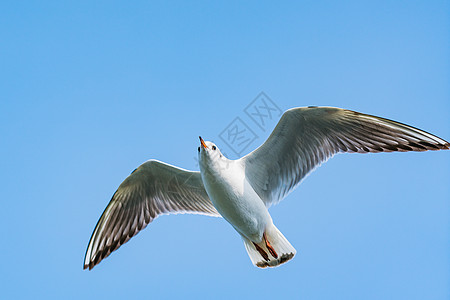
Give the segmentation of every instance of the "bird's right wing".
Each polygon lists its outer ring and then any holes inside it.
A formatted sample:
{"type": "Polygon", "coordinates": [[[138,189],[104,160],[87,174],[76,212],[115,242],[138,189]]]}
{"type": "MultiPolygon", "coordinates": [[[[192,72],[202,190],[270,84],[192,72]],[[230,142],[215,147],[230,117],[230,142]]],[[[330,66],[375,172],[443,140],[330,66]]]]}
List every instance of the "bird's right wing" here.
{"type": "Polygon", "coordinates": [[[303,107],[290,109],[284,113],[273,132],[262,146],[240,159],[245,168],[246,176],[254,189],[267,206],[278,202],[297,186],[304,177],[316,167],[338,152],[356,152],[360,153],[404,151],[419,151],[449,149],[450,145],[447,141],[419,129],[395,121],[343,109],[330,107],[303,107]]]}
{"type": "Polygon", "coordinates": [[[91,269],[110,254],[143,229],[158,216],[164,214],[190,213],[214,216],[220,216],[207,195],[199,172],[188,171],[151,159],[140,166],[124,180],[115,193],[99,220],[91,237],[86,253],[84,263],[84,269],[91,269]]]}

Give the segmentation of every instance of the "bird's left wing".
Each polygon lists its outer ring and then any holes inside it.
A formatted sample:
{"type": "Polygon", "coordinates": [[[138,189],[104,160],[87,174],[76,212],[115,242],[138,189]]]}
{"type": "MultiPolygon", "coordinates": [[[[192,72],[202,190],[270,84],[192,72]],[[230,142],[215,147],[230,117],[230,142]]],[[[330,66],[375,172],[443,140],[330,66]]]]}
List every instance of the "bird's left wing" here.
{"type": "Polygon", "coordinates": [[[124,180],[115,193],[99,220],[91,237],[86,253],[84,263],[84,269],[91,269],[110,254],[143,229],[158,216],[164,214],[190,213],[207,215],[220,217],[220,215],[215,209],[206,192],[199,172],[188,171],[151,159],[140,166],[124,180]]]}
{"type": "Polygon", "coordinates": [[[338,152],[350,152],[367,153],[371,152],[418,151],[449,149],[450,145],[447,141],[419,129],[395,121],[343,109],[330,107],[304,107],[290,109],[284,113],[274,130],[264,144],[249,154],[240,159],[244,166],[246,177],[256,192],[267,206],[280,201],[299,184],[302,179],[316,167],[338,152]]]}

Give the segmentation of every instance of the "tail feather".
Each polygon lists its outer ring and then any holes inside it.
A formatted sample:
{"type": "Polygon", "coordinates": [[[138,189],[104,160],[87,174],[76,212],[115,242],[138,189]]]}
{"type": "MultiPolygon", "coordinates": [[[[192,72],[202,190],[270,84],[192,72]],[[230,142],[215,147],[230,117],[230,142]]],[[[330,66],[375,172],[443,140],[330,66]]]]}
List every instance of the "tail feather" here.
{"type": "Polygon", "coordinates": [[[266,230],[266,237],[277,254],[278,257],[276,258],[271,255],[270,251],[267,247],[264,239],[260,242],[256,244],[264,251],[268,254],[268,260],[264,258],[261,254],[256,248],[252,241],[243,236],[243,238],[245,247],[250,258],[253,264],[258,267],[262,268],[271,267],[275,267],[288,261],[294,257],[296,253],[295,249],[277,228],[272,224],[266,230]]]}

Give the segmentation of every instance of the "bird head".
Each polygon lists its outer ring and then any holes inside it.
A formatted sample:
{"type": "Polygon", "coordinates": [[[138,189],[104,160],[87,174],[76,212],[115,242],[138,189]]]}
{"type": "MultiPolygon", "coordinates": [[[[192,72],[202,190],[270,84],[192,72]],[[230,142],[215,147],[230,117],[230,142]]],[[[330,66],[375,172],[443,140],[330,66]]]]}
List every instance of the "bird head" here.
{"type": "Polygon", "coordinates": [[[198,154],[199,158],[200,168],[207,166],[210,168],[214,166],[218,166],[222,164],[222,162],[229,160],[221,153],[221,152],[217,146],[213,143],[209,141],[205,141],[199,136],[200,141],[200,145],[198,148],[198,154]]]}

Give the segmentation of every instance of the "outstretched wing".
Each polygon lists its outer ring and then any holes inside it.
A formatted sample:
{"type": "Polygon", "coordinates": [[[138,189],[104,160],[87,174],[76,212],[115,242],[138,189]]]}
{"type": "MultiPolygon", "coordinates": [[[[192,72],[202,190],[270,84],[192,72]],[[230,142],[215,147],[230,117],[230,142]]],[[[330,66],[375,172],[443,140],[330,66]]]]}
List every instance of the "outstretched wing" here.
{"type": "Polygon", "coordinates": [[[84,269],[91,269],[110,254],[143,229],[158,216],[164,214],[190,213],[220,216],[211,202],[204,188],[200,173],[185,170],[154,160],[150,160],[141,165],[129,176],[124,180],[115,193],[99,220],[91,237],[86,253],[84,263],[84,269]]]}
{"type": "Polygon", "coordinates": [[[305,176],[315,168],[338,152],[356,152],[361,153],[403,151],[419,151],[449,149],[450,145],[447,141],[419,129],[387,119],[342,109],[330,107],[304,107],[290,109],[284,113],[276,127],[265,143],[255,150],[241,159],[245,166],[246,176],[257,193],[267,206],[280,201],[292,190],[296,187],[305,176]]]}

